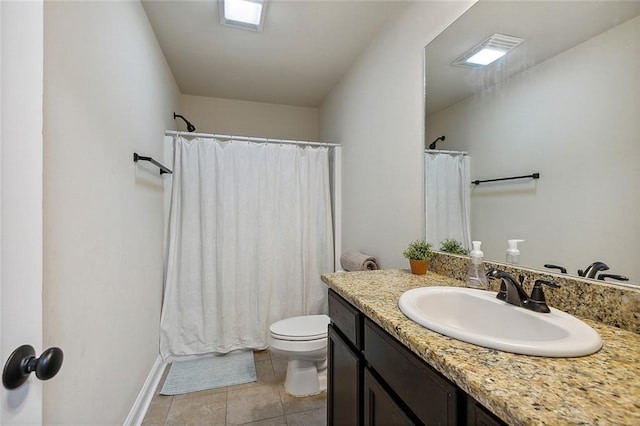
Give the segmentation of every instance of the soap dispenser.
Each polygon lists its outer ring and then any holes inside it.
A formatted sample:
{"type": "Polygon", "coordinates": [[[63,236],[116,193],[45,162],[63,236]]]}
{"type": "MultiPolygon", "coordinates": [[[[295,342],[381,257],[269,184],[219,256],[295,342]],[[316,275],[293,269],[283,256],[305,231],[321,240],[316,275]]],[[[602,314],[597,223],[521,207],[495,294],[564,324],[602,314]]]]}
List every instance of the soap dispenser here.
{"type": "Polygon", "coordinates": [[[485,274],[485,270],[483,262],[483,253],[481,250],[481,241],[473,241],[472,244],[473,249],[470,253],[470,258],[471,262],[466,279],[466,283],[467,287],[486,290],[489,288],[488,280],[485,274]]]}
{"type": "Polygon", "coordinates": [[[518,243],[525,241],[521,239],[508,239],[508,247],[506,251],[506,263],[509,264],[518,265],[520,262],[520,252],[518,248],[518,243]]]}

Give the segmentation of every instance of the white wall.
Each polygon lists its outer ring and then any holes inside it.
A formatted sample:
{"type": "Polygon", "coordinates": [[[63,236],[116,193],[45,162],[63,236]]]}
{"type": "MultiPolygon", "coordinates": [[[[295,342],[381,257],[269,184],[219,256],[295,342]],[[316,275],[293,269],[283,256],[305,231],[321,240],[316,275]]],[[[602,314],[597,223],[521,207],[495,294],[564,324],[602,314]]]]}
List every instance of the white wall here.
{"type": "MultiPolygon", "coordinates": [[[[43,3],[39,1],[24,2],[0,2],[0,160],[0,207],[0,233],[1,237],[0,268],[0,323],[0,359],[4,363],[15,349],[24,344],[32,345],[38,355],[42,352],[42,216],[42,159],[43,25],[43,3]]],[[[0,424],[42,424],[42,383],[32,376],[27,383],[14,390],[0,389],[0,424]]]]}
{"type": "MultiPolygon", "coordinates": [[[[180,98],[180,111],[175,111],[189,120],[196,128],[197,132],[286,139],[318,141],[319,135],[319,112],[318,108],[290,106],[206,97],[183,95],[180,98]]],[[[183,120],[177,119],[179,130],[187,130],[183,120]]]]}
{"type": "Polygon", "coordinates": [[[408,2],[395,18],[387,24],[332,91],[321,107],[321,139],[342,143],[343,149],[343,250],[358,250],[376,256],[383,268],[409,267],[401,253],[410,241],[424,237],[424,219],[423,212],[424,192],[422,180],[423,173],[424,125],[424,89],[423,52],[425,45],[435,37],[472,5],[473,1],[447,2],[420,2],[408,2]]]}
{"type": "Polygon", "coordinates": [[[179,93],[140,2],[46,2],[45,7],[45,51],[44,250],[44,320],[46,345],[60,346],[65,352],[64,366],[58,376],[44,386],[44,423],[49,424],[122,424],[158,355],[158,333],[162,286],[163,256],[163,185],[156,168],[132,162],[133,151],[162,159],[164,129],[174,127],[173,112],[179,106],[179,93]]]}
{"type": "Polygon", "coordinates": [[[515,181],[509,184],[479,186],[472,190],[472,238],[481,240],[486,257],[503,261],[507,238],[522,238],[527,241],[521,245],[521,264],[542,269],[545,263],[564,265],[573,275],[597,259],[611,266],[610,273],[627,275],[636,283],[640,283],[640,263],[637,259],[640,236],[640,146],[638,142],[640,110],[640,18],[636,18],[516,76],[498,89],[494,88],[429,117],[427,126],[428,140],[445,133],[450,148],[470,151],[472,180],[541,172],[539,181],[515,181]]]}

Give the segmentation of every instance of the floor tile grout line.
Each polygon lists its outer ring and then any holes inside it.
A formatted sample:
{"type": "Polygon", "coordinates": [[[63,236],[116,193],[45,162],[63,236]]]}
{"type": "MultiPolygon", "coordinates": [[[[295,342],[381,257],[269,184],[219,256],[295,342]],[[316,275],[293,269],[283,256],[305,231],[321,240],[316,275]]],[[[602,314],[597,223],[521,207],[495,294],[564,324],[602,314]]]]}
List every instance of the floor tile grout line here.
{"type": "MultiPolygon", "coordinates": [[[[280,414],[260,419],[256,419],[250,422],[242,423],[243,425],[276,419],[282,419],[284,424],[289,424],[289,417],[304,415],[304,413],[311,413],[326,410],[326,404],[324,409],[321,407],[312,408],[308,407],[299,411],[295,408],[295,403],[289,399],[284,388],[283,377],[283,370],[276,374],[276,363],[280,371],[286,361],[279,357],[275,356],[269,351],[267,356],[261,356],[260,361],[269,361],[269,363],[262,364],[264,367],[262,381],[257,381],[254,387],[265,388],[269,387],[278,392],[278,398],[273,401],[274,403],[279,402],[279,410],[280,414]],[[289,406],[289,410],[285,410],[285,406],[289,406]],[[275,380],[277,376],[280,376],[279,380],[275,380]]],[[[219,408],[224,408],[224,422],[218,422],[218,424],[231,425],[229,421],[229,406],[230,400],[229,395],[235,386],[227,386],[219,390],[224,392],[225,402],[224,406],[219,408]]],[[[186,398],[175,398],[175,396],[168,396],[171,398],[162,424],[168,425],[171,411],[175,406],[176,401],[186,399],[191,399],[192,395],[186,398]]],[[[239,386],[238,391],[244,389],[239,386]]],[[[256,359],[254,354],[254,364],[256,359]]]]}
{"type": "Polygon", "coordinates": [[[286,416],[287,415],[283,414],[278,416],[278,415],[261,419],[243,423],[235,425],[236,426],[241,426],[250,425],[257,422],[263,422],[263,421],[275,419],[280,418],[285,418],[285,423],[286,421],[286,416]]]}

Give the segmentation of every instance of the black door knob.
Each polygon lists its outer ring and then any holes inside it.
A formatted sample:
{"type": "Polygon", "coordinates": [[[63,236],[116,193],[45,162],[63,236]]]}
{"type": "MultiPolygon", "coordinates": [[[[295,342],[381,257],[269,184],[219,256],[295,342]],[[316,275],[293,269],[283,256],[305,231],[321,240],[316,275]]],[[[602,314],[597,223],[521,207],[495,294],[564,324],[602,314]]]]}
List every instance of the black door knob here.
{"type": "Polygon", "coordinates": [[[36,377],[41,380],[48,380],[55,376],[61,368],[63,360],[63,353],[61,349],[56,347],[50,348],[43,352],[39,358],[35,358],[35,351],[33,347],[29,345],[23,345],[16,349],[9,357],[4,367],[2,379],[5,389],[14,389],[25,383],[32,372],[36,371],[36,377]]]}

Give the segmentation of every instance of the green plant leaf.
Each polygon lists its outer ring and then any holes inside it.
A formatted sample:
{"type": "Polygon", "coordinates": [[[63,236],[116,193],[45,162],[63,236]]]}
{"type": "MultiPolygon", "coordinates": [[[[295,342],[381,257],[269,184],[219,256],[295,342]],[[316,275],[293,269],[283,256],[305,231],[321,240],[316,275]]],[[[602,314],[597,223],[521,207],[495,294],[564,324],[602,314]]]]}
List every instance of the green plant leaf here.
{"type": "Polygon", "coordinates": [[[407,249],[403,253],[404,256],[409,259],[420,260],[430,260],[433,255],[432,245],[424,240],[416,240],[408,245],[407,249]]]}

